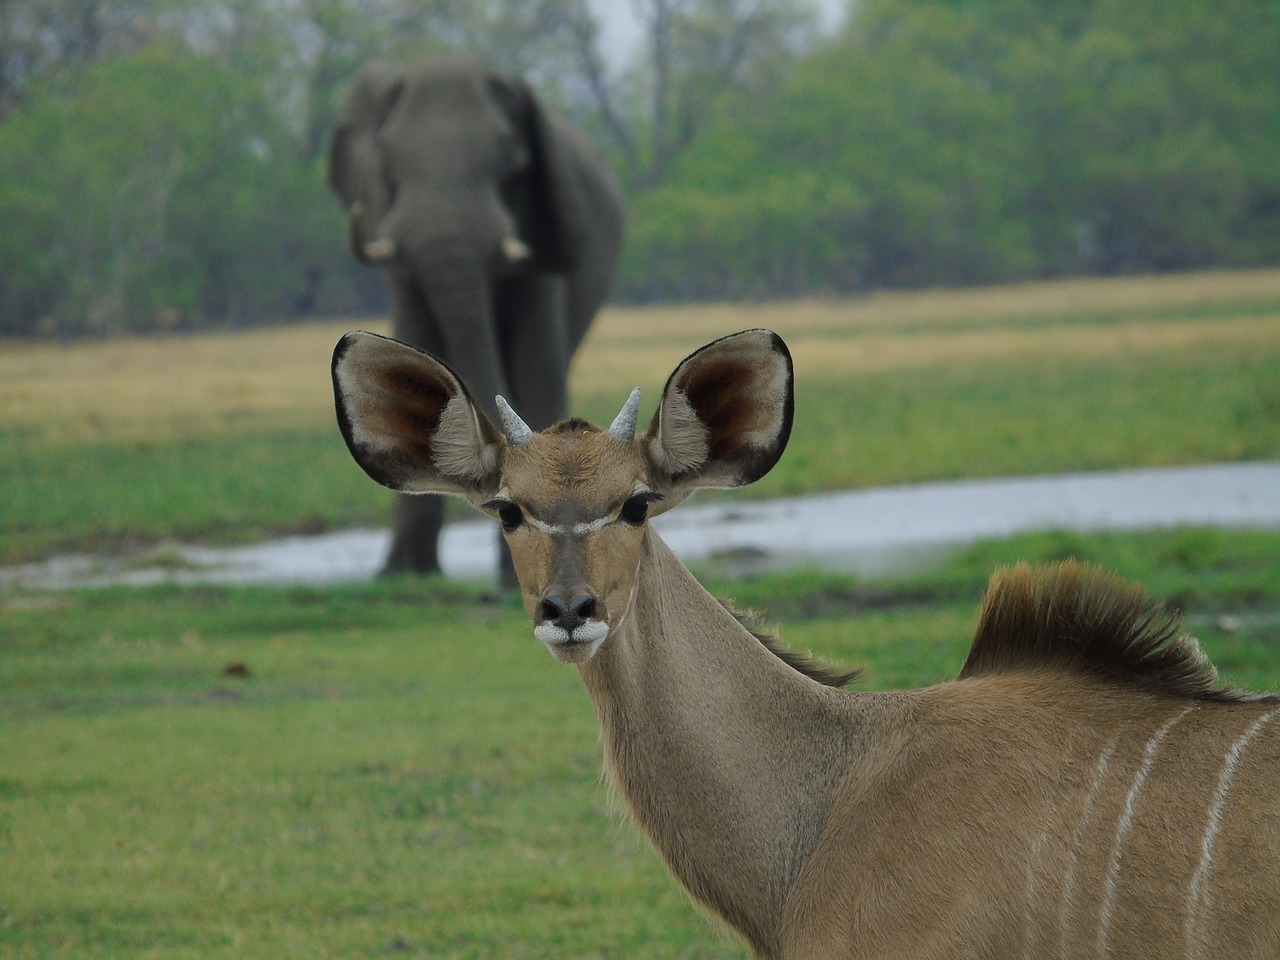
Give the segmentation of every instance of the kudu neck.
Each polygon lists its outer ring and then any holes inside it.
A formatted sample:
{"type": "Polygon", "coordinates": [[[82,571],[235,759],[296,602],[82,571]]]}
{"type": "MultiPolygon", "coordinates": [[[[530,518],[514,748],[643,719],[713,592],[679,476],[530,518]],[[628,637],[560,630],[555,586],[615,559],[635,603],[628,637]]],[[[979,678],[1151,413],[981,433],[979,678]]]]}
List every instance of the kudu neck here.
{"type": "Polygon", "coordinates": [[[784,664],[711,597],[650,528],[641,562],[634,605],[623,626],[580,671],[602,726],[607,766],[633,813],[671,869],[696,898],[733,924],[763,956],[769,954],[790,887],[821,835],[833,791],[848,764],[851,743],[857,739],[858,696],[818,684],[784,664]]]}

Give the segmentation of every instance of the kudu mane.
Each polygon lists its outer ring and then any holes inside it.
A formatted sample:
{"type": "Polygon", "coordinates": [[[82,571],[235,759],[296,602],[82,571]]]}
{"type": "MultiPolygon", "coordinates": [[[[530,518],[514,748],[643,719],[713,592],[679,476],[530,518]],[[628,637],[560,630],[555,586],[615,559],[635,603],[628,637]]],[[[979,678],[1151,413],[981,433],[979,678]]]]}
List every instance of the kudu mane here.
{"type": "Polygon", "coordinates": [[[721,598],[720,603],[732,614],[745,629],[772,654],[788,666],[807,677],[826,686],[842,688],[860,679],[863,671],[859,669],[845,670],[825,666],[807,655],[794,652],[782,646],[777,636],[759,631],[755,627],[756,614],[752,611],[740,611],[721,598]]]}
{"type": "Polygon", "coordinates": [[[549,434],[569,434],[585,432],[600,433],[602,428],[580,417],[570,417],[554,424],[543,432],[549,434]]]}
{"type": "Polygon", "coordinates": [[[1034,569],[1024,562],[997,571],[991,579],[978,626],[960,678],[1023,671],[1079,673],[1100,681],[1135,687],[1152,694],[1195,701],[1244,702],[1280,702],[1280,696],[1253,696],[1219,683],[1217,673],[1193,637],[1184,631],[1181,613],[1152,602],[1142,588],[1089,565],[1068,561],[1034,569]]]}
{"type": "MultiPolygon", "coordinates": [[[[1000,569],[992,576],[976,632],[959,678],[1028,671],[1078,673],[1099,681],[1136,687],[1149,693],[1185,700],[1231,702],[1280,702],[1278,695],[1253,695],[1219,683],[1217,672],[1192,636],[1185,632],[1180,612],[1152,602],[1143,588],[1090,565],[1068,561],[1036,568],[1024,563],[1000,569]]],[[[846,671],[824,665],[782,646],[777,636],[756,630],[754,614],[721,601],[744,627],[773,655],[805,676],[830,687],[844,687],[860,679],[862,670],[846,671]]]]}

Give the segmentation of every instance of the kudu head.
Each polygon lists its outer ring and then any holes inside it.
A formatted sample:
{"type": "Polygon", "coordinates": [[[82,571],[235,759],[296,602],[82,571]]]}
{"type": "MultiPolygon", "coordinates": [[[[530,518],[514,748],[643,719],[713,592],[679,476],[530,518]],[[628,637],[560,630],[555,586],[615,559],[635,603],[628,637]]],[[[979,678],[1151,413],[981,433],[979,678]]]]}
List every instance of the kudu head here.
{"type": "Polygon", "coordinates": [[[649,517],[673,507],[699,487],[729,488],[751,483],[766,474],[782,455],[790,433],[793,412],[792,365],[785,343],[769,330],[750,330],[715,341],[687,357],[669,377],[656,413],[647,431],[637,434],[638,391],[634,391],[608,430],[572,418],[536,434],[500,399],[501,426],[493,424],[472,400],[465,386],[444,362],[397,341],[363,332],[347,333],[335,348],[332,368],[339,425],[353,457],[373,479],[399,492],[458,494],[499,521],[510,546],[525,605],[539,638],[560,661],[580,663],[590,659],[625,621],[635,599],[649,517]]]}

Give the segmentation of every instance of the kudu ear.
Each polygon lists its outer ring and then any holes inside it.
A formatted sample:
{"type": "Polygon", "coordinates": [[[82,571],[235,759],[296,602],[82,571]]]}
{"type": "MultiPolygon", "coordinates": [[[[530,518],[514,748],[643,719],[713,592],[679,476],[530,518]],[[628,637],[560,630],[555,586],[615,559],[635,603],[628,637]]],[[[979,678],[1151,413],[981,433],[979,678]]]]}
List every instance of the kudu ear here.
{"type": "Polygon", "coordinates": [[[721,338],[693,353],[678,366],[666,384],[658,411],[645,438],[649,457],[657,477],[669,484],[673,493],[686,494],[699,487],[738,487],[762,478],[780,458],[790,436],[794,409],[792,360],[784,341],[770,330],[756,329],[721,338]]]}
{"type": "Polygon", "coordinates": [[[474,404],[460,379],[442,361],[399,341],[365,332],[349,332],[340,339],[333,354],[332,371],[337,417],[341,432],[355,460],[375,480],[392,489],[409,493],[450,493],[471,497],[491,494],[496,487],[504,441],[499,431],[474,404]]]}

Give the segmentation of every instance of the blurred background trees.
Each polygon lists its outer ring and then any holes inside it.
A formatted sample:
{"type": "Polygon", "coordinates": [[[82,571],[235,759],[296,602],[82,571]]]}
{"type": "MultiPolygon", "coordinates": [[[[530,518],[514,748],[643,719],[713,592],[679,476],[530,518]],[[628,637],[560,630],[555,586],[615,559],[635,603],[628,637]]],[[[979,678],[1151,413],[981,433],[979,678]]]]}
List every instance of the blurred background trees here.
{"type": "Polygon", "coordinates": [[[522,75],[596,136],[613,158],[631,197],[631,228],[616,296],[630,301],[816,295],[896,286],[987,282],[1082,273],[1123,273],[1280,263],[1280,6],[1248,0],[1081,0],[857,0],[836,26],[819,0],[496,0],[0,0],[0,335],[77,335],[281,322],[315,314],[380,312],[380,280],[346,254],[343,215],[325,188],[323,164],[329,128],[350,78],[364,60],[475,51],[506,72],[522,75]]]}

